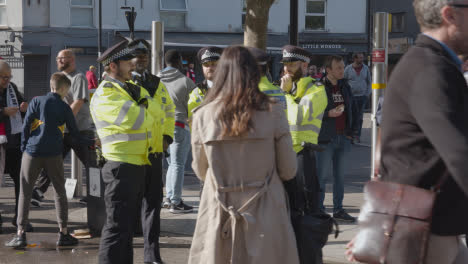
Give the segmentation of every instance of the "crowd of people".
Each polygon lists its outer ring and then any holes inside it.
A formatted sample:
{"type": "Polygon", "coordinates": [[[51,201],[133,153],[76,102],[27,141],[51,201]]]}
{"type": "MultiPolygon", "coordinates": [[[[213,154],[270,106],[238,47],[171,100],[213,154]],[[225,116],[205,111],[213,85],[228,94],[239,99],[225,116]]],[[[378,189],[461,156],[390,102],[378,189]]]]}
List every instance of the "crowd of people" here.
{"type": "MultiPolygon", "coordinates": [[[[21,248],[27,246],[26,233],[34,230],[28,219],[30,203],[39,206],[50,183],[54,186],[59,235],[57,246],[75,245],[79,242],[70,235],[67,226],[68,208],[64,185],[63,159],[72,148],[85,166],[90,167],[89,152],[96,147],[101,149],[100,165],[105,188],[106,221],[102,230],[99,251],[99,263],[133,263],[133,237],[140,224],[144,235],[144,263],[162,263],[159,245],[161,207],[175,214],[193,212],[193,207],[182,200],[185,164],[191,151],[193,159],[192,167],[200,182],[200,202],[197,221],[188,263],[322,263],[321,244],[305,243],[303,237],[314,237],[304,225],[305,216],[351,222],[357,220],[344,209],[344,181],[351,144],[360,141],[363,113],[371,93],[371,71],[363,63],[364,53],[353,54],[353,63],[346,66],[342,57],[333,55],[327,57],[321,70],[311,63],[311,54],[298,46],[286,45],[282,50],[283,75],[276,86],[269,79],[268,56],[265,51],[253,47],[231,46],[224,49],[210,46],[200,49],[196,57],[202,68],[204,80],[195,84],[194,64],[184,74],[181,54],[176,50],[168,50],[164,57],[166,67],[156,76],[149,71],[150,46],[144,39],[130,41],[124,40],[107,49],[97,61],[104,66],[106,74],[98,85],[93,67],[85,75],[76,71],[74,51],[62,49],[57,56],[58,71],[50,77],[50,93],[35,98],[28,104],[11,81],[11,69],[5,61],[0,61],[0,140],[4,169],[14,181],[16,202],[14,224],[18,229],[6,247],[21,248]],[[333,175],[333,200],[332,215],[327,214],[324,202],[327,178],[333,175]],[[165,179],[165,198],[163,190],[163,158],[169,165],[165,179]],[[97,88],[91,100],[88,91],[97,88]]],[[[468,2],[461,0],[414,0],[415,12],[423,33],[394,70],[384,104],[382,123],[381,158],[376,165],[375,180],[409,184],[429,189],[444,175],[450,176],[441,186],[436,202],[425,263],[467,263],[468,251],[459,238],[466,233],[468,181],[466,177],[468,149],[468,88],[462,72],[462,62],[456,55],[468,55],[468,19],[468,2]]],[[[352,239],[346,253],[351,261],[360,258],[353,250],[356,245],[352,239]]]]}

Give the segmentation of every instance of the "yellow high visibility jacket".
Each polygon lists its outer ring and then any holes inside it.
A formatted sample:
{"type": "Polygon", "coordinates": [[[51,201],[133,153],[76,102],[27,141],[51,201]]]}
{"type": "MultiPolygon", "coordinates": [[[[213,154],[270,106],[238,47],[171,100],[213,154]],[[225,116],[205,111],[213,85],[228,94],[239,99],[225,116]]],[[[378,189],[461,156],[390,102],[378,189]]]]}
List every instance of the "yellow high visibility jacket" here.
{"type": "Polygon", "coordinates": [[[93,96],[90,106],[91,114],[97,129],[97,133],[101,142],[103,155],[108,160],[122,162],[138,165],[149,165],[148,154],[152,136],[152,132],[155,121],[162,116],[161,107],[151,98],[146,90],[140,87],[138,101],[134,100],[129,93],[116,82],[107,79],[101,83],[93,96]],[[145,102],[145,104],[139,105],[138,102],[145,102]]]}
{"type": "Polygon", "coordinates": [[[285,112],[287,109],[287,105],[285,95],[283,91],[278,87],[274,85],[270,82],[266,76],[262,76],[259,83],[259,90],[269,96],[274,98],[279,103],[284,106],[285,112]]]}
{"type": "Polygon", "coordinates": [[[286,94],[287,110],[287,115],[293,143],[293,148],[296,153],[300,152],[304,148],[300,145],[304,142],[307,143],[317,144],[323,117],[328,102],[325,87],[323,84],[310,77],[303,77],[296,84],[296,89],[295,94],[286,94]]]}
{"type": "Polygon", "coordinates": [[[193,115],[192,110],[199,106],[203,101],[206,95],[206,90],[205,90],[201,88],[197,87],[190,93],[188,104],[188,116],[189,120],[191,119],[192,115],[193,115]]]}
{"type": "MultiPolygon", "coordinates": [[[[175,121],[175,105],[172,100],[164,84],[160,81],[157,89],[153,97],[154,101],[157,103],[160,108],[160,112],[161,116],[157,119],[155,121],[152,132],[152,137],[150,145],[151,147],[150,153],[163,153],[163,135],[167,135],[174,139],[175,121]]],[[[141,85],[133,81],[128,81],[131,83],[137,85],[141,85]]],[[[143,86],[142,88],[146,90],[143,86]]]]}

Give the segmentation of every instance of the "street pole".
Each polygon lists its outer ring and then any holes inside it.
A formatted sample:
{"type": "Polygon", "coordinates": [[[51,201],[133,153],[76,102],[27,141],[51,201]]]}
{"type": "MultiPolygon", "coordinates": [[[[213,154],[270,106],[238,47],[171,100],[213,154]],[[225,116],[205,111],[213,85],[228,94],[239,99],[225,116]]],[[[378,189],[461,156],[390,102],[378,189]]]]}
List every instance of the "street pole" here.
{"type": "MultiPolygon", "coordinates": [[[[98,59],[101,55],[102,39],[102,0],[98,0],[98,59]]],[[[101,63],[98,63],[98,78],[100,81],[102,74],[102,67],[101,63]]]]}
{"type": "Polygon", "coordinates": [[[372,160],[371,167],[372,165],[371,178],[374,176],[376,154],[377,132],[376,116],[378,104],[380,96],[383,96],[387,83],[387,68],[388,60],[387,56],[388,52],[388,13],[378,12],[374,16],[374,33],[372,59],[372,115],[371,119],[372,123],[372,160]]]}
{"type": "Polygon", "coordinates": [[[290,17],[289,36],[289,44],[297,46],[298,44],[298,0],[290,0],[290,17]]]}
{"type": "Polygon", "coordinates": [[[152,42],[151,40],[152,45],[151,50],[152,50],[151,55],[151,71],[153,75],[157,75],[163,68],[164,46],[164,26],[162,21],[152,21],[152,42]]]}

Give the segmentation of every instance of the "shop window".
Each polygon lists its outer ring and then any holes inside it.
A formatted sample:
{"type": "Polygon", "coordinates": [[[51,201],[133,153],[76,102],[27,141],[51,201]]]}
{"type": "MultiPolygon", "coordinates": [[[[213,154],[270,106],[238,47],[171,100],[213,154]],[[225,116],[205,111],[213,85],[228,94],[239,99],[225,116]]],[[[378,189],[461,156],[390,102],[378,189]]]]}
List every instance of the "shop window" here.
{"type": "Polygon", "coordinates": [[[393,33],[401,33],[405,31],[405,13],[392,13],[391,16],[391,28],[390,32],[393,33]]]}
{"type": "Polygon", "coordinates": [[[321,31],[325,30],[326,14],[326,1],[324,0],[306,0],[305,26],[305,29],[308,30],[321,31]]]}
{"type": "Polygon", "coordinates": [[[94,0],[70,0],[71,6],[70,4],[71,9],[70,22],[71,26],[80,27],[94,27],[94,0]]]}
{"type": "Polygon", "coordinates": [[[187,0],[160,0],[160,13],[161,19],[164,23],[165,29],[172,30],[178,30],[185,29],[186,25],[187,4],[187,0]]]}
{"type": "Polygon", "coordinates": [[[6,0],[0,0],[0,26],[6,26],[7,24],[7,11],[6,0]]]}

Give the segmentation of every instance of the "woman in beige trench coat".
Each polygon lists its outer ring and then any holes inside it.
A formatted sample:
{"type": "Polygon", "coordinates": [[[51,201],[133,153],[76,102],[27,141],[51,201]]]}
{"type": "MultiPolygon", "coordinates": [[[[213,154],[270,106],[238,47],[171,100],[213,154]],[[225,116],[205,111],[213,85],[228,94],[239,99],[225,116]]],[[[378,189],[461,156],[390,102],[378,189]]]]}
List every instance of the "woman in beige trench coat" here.
{"type": "Polygon", "coordinates": [[[283,108],[272,101],[258,89],[260,74],[255,60],[246,48],[240,47],[229,47],[224,51],[218,64],[214,84],[204,102],[194,113],[192,132],[193,169],[199,178],[205,182],[200,204],[196,228],[190,252],[189,263],[218,264],[231,263],[238,264],[261,263],[276,264],[299,264],[295,238],[287,209],[287,197],[282,182],[292,179],[295,175],[297,165],[287,121],[283,108]]]}

